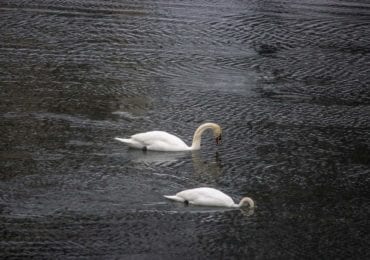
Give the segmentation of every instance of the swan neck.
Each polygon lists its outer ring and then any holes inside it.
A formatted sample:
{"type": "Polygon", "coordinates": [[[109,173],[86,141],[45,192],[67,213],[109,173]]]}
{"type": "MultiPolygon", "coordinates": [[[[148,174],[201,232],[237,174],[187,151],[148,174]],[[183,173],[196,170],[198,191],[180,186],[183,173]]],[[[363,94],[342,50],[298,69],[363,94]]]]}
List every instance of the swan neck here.
{"type": "Polygon", "coordinates": [[[244,197],[237,206],[240,207],[242,207],[246,205],[249,205],[250,208],[254,208],[255,205],[253,200],[252,199],[248,197],[244,197]]]}
{"type": "Polygon", "coordinates": [[[215,131],[215,129],[219,128],[219,126],[213,123],[206,123],[199,126],[194,133],[191,148],[193,150],[199,150],[201,145],[201,137],[204,131],[205,131],[208,129],[213,129],[211,130],[215,131]]]}

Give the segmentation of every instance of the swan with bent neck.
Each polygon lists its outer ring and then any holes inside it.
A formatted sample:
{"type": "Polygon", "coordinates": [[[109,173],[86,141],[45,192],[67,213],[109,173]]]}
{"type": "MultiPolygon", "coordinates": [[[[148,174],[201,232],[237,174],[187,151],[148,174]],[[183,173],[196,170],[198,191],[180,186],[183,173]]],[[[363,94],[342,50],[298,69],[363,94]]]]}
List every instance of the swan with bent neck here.
{"type": "Polygon", "coordinates": [[[189,204],[204,206],[230,207],[239,208],[245,206],[249,206],[250,208],[254,208],[254,202],[251,198],[247,197],[242,198],[238,204],[234,203],[231,197],[220,191],[216,189],[207,187],[200,187],[202,188],[197,188],[185,190],[180,192],[173,196],[169,196],[165,195],[166,198],[172,200],[189,204]]]}
{"type": "Polygon", "coordinates": [[[216,144],[219,144],[221,140],[222,129],[218,124],[212,123],[204,123],[198,127],[194,133],[192,142],[191,146],[186,145],[186,143],[176,136],[168,133],[164,131],[152,131],[141,133],[136,134],[127,139],[121,138],[116,137],[115,139],[124,143],[130,147],[138,149],[158,151],[173,151],[171,152],[180,151],[199,150],[201,146],[201,136],[206,130],[211,129],[215,138],[216,144]]]}

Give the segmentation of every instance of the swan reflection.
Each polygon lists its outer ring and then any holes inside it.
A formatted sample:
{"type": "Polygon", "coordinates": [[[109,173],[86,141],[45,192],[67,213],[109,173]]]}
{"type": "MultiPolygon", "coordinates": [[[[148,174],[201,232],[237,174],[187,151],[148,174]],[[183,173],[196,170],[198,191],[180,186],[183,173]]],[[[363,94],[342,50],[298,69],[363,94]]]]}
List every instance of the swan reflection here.
{"type": "Polygon", "coordinates": [[[179,160],[184,158],[188,156],[188,152],[177,152],[167,153],[155,151],[145,151],[134,149],[129,149],[127,153],[127,155],[128,159],[132,161],[137,163],[152,164],[160,165],[167,164],[171,164],[179,161],[179,160]]]}
{"type": "MultiPolygon", "coordinates": [[[[144,151],[136,149],[127,149],[127,159],[133,162],[138,163],[160,165],[171,165],[175,163],[185,163],[189,157],[189,152],[187,151],[172,152],[170,153],[158,151],[144,151]]],[[[208,161],[202,158],[200,151],[191,151],[191,160],[194,169],[194,173],[196,177],[207,176],[212,178],[217,177],[221,175],[221,159],[217,151],[214,156],[214,160],[208,161]]]]}
{"type": "Polygon", "coordinates": [[[213,180],[214,181],[222,175],[222,168],[220,156],[218,152],[215,153],[213,161],[212,159],[208,161],[202,158],[201,153],[201,151],[193,151],[192,154],[192,160],[194,171],[194,176],[198,179],[204,180],[205,179],[209,181],[213,180]]]}

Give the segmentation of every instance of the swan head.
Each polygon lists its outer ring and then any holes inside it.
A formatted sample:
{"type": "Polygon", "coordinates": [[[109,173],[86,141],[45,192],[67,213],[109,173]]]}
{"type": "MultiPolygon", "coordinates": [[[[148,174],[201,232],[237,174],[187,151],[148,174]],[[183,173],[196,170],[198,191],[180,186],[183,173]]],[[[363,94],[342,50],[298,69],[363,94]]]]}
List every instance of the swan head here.
{"type": "Polygon", "coordinates": [[[254,202],[251,198],[247,197],[246,197],[242,198],[242,199],[239,204],[239,207],[250,206],[248,207],[253,208],[255,207],[255,203],[254,202]]]}
{"type": "Polygon", "coordinates": [[[217,136],[215,136],[215,138],[216,144],[219,145],[220,144],[222,139],[222,135],[221,134],[217,136]]]}
{"type": "Polygon", "coordinates": [[[215,124],[215,127],[213,128],[214,138],[215,136],[215,141],[217,145],[221,143],[222,137],[222,131],[221,127],[215,124]]]}

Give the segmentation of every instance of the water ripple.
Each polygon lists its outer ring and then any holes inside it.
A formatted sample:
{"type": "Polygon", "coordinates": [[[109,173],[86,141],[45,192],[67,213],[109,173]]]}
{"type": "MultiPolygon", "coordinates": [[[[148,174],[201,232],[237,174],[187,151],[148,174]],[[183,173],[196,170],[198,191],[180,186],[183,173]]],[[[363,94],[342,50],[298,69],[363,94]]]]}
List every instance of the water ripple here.
{"type": "Polygon", "coordinates": [[[369,184],[370,96],[369,87],[370,5],[365,1],[299,1],[295,0],[243,1],[163,1],[37,0],[33,1],[5,0],[0,2],[0,90],[0,217],[5,226],[1,243],[0,257],[69,258],[115,258],[124,256],[138,258],[173,258],[187,255],[191,258],[331,258],[343,257],[366,258],[367,195],[369,184]],[[132,150],[113,139],[151,130],[164,130],[177,135],[190,145],[195,130],[202,122],[214,121],[223,127],[223,144],[217,147],[211,133],[204,133],[201,151],[194,153],[152,153],[132,150]],[[210,186],[220,189],[237,201],[243,196],[251,196],[258,204],[254,212],[193,207],[165,200],[162,195],[200,186],[210,186]],[[319,250],[316,241],[321,241],[319,250]]]}

